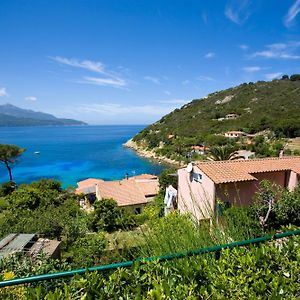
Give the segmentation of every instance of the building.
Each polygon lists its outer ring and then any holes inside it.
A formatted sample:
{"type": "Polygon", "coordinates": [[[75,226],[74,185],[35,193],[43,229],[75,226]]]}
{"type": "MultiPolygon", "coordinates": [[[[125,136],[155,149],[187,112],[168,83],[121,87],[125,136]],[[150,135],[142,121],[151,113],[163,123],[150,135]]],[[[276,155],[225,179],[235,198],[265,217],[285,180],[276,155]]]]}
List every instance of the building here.
{"type": "Polygon", "coordinates": [[[39,254],[43,254],[49,257],[56,258],[60,258],[60,242],[56,240],[51,240],[43,238],[39,238],[37,234],[14,234],[16,233],[8,235],[0,241],[0,260],[3,258],[16,253],[25,253],[35,259],[39,254]]]}
{"type": "Polygon", "coordinates": [[[117,203],[118,207],[124,207],[129,208],[133,210],[137,213],[141,212],[143,207],[154,199],[154,197],[158,194],[159,188],[158,177],[153,175],[147,174],[140,175],[128,178],[118,181],[99,181],[96,185],[96,196],[97,200],[101,201],[103,199],[114,199],[117,203]]]}
{"type": "Polygon", "coordinates": [[[76,194],[92,195],[96,193],[96,184],[100,181],[104,181],[100,179],[91,178],[90,178],[77,182],[78,187],[76,190],[76,194]]]}
{"type": "Polygon", "coordinates": [[[192,153],[196,153],[201,155],[205,155],[207,150],[209,150],[209,148],[204,146],[205,145],[193,145],[195,146],[191,146],[191,149],[192,153]]]}
{"type": "Polygon", "coordinates": [[[246,160],[220,161],[200,162],[187,168],[178,169],[178,208],[180,212],[187,212],[191,213],[198,219],[209,219],[215,213],[218,199],[224,203],[231,205],[242,206],[249,205],[262,180],[268,180],[288,189],[293,191],[300,179],[300,157],[285,157],[281,158],[273,158],[246,160]]]}
{"type": "Polygon", "coordinates": [[[238,115],[234,113],[230,113],[232,114],[227,114],[225,117],[226,120],[230,120],[238,118],[238,115]]]}
{"type": "Polygon", "coordinates": [[[239,138],[247,134],[243,133],[245,132],[239,131],[227,131],[229,132],[225,132],[224,136],[230,138],[239,138]]]}

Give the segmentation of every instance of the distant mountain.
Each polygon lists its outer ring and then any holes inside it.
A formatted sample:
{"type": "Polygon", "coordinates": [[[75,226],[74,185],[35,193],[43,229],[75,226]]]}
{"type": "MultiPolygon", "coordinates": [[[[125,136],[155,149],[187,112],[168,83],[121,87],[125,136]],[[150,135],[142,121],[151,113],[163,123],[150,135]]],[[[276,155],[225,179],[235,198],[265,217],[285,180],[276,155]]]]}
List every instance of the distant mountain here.
{"type": "Polygon", "coordinates": [[[247,133],[255,133],[266,130],[270,130],[280,137],[291,137],[300,136],[300,75],[298,80],[289,79],[275,80],[270,82],[260,81],[256,83],[245,83],[238,86],[221,91],[213,93],[202,99],[196,99],[165,116],[155,123],[147,127],[134,137],[133,141],[151,149],[158,147],[162,149],[180,140],[189,139],[196,144],[205,142],[207,145],[215,136],[215,134],[223,134],[227,131],[243,131],[247,133]]]}
{"type": "Polygon", "coordinates": [[[24,109],[15,106],[11,104],[0,105],[0,126],[40,126],[63,125],[67,126],[76,125],[86,125],[86,123],[77,120],[69,119],[58,118],[50,114],[45,113],[41,112],[37,112],[32,110],[24,109]]]}

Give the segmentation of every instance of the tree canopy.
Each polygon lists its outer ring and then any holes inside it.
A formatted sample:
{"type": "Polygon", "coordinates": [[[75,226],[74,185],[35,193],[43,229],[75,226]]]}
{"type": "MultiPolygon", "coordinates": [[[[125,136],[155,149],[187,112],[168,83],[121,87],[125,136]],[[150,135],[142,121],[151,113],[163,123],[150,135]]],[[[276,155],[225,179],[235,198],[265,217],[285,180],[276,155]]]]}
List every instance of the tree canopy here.
{"type": "Polygon", "coordinates": [[[12,173],[11,169],[11,165],[15,163],[17,159],[25,150],[25,149],[19,147],[19,146],[7,144],[0,144],[0,162],[2,162],[6,167],[8,171],[9,175],[9,180],[12,181],[13,181],[12,173]]]}

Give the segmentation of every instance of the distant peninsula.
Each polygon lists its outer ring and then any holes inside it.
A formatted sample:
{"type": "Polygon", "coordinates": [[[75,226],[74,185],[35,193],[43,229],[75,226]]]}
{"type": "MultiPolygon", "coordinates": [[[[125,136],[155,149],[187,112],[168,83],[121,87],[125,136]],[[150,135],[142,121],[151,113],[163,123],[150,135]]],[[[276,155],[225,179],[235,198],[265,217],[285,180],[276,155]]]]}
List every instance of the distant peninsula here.
{"type": "Polygon", "coordinates": [[[81,121],[70,119],[58,118],[50,114],[45,113],[41,112],[37,112],[32,110],[24,109],[15,106],[11,104],[7,103],[8,104],[0,105],[0,127],[25,126],[56,126],[60,125],[63,126],[84,125],[88,125],[81,121]]]}

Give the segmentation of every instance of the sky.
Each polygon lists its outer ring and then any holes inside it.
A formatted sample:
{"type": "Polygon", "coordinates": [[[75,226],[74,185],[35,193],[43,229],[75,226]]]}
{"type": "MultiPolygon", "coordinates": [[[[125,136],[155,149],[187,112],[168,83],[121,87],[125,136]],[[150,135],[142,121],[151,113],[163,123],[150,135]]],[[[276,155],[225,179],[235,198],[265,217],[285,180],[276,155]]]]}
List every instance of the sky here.
{"type": "Polygon", "coordinates": [[[234,86],[245,82],[280,78],[284,74],[300,73],[300,0],[220,0],[216,1],[186,0],[63,0],[0,0],[0,104],[9,103],[24,108],[51,113],[59,117],[75,118],[93,124],[148,124],[156,121],[169,112],[191,101],[205,96],[210,93],[234,86]]]}

